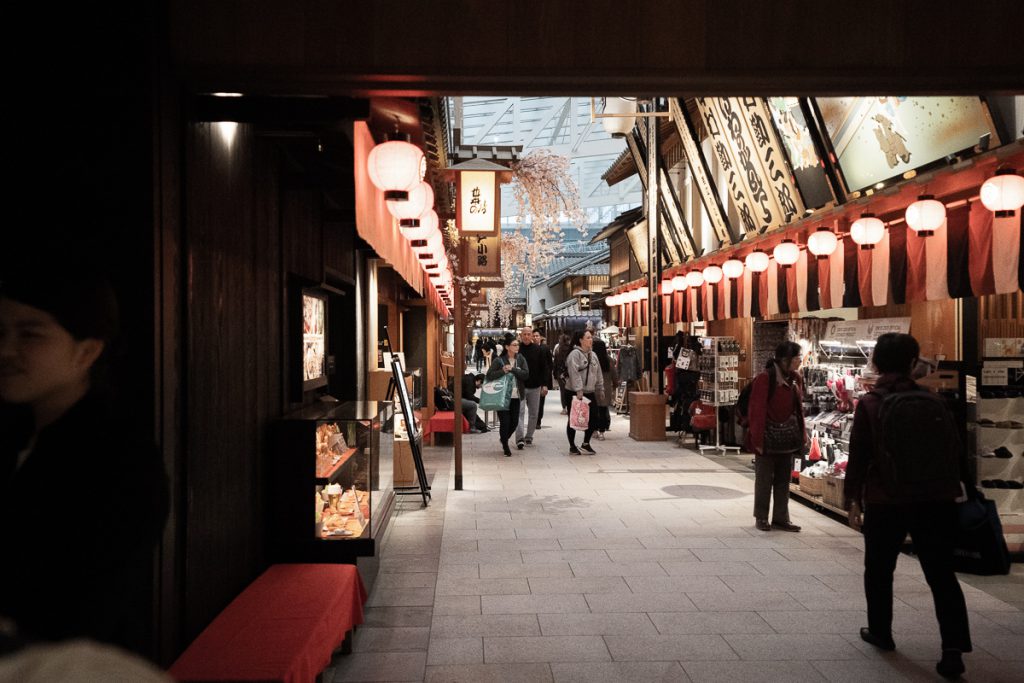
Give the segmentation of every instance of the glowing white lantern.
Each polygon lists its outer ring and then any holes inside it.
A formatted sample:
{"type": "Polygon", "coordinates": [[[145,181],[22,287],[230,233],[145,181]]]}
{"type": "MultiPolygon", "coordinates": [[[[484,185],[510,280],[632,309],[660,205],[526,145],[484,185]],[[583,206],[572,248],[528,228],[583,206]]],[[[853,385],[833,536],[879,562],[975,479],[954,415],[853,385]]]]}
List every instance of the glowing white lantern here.
{"type": "Polygon", "coordinates": [[[367,170],[371,180],[376,187],[383,191],[386,200],[404,201],[408,200],[410,190],[421,181],[420,171],[424,156],[421,150],[406,139],[392,139],[373,147],[367,159],[367,170]]]}
{"type": "Polygon", "coordinates": [[[1004,217],[1013,216],[1017,210],[1024,206],[1024,179],[1012,169],[999,169],[995,176],[985,181],[980,190],[980,197],[984,206],[995,213],[995,217],[1004,217]]]}
{"type": "Polygon", "coordinates": [[[424,182],[418,182],[408,193],[408,199],[404,201],[388,200],[386,204],[389,211],[393,216],[401,221],[402,227],[414,227],[419,221],[421,215],[434,206],[434,195],[433,190],[429,184],[424,182]]]}
{"type": "Polygon", "coordinates": [[[687,283],[688,287],[700,287],[704,282],[704,278],[700,271],[691,271],[686,275],[687,283]]]}
{"type": "Polygon", "coordinates": [[[905,218],[908,226],[912,229],[921,237],[927,237],[933,235],[936,230],[942,227],[946,219],[946,209],[943,203],[934,199],[934,195],[920,195],[918,200],[909,205],[905,213],[905,218]]]}
{"type": "Polygon", "coordinates": [[[787,239],[774,247],[773,255],[779,265],[787,268],[795,264],[799,259],[800,250],[798,245],[791,239],[787,239]]]}
{"type": "Polygon", "coordinates": [[[420,215],[416,226],[409,226],[403,225],[407,221],[400,221],[401,232],[408,241],[428,239],[433,233],[438,232],[439,220],[436,213],[432,208],[428,208],[426,212],[420,215]]]}
{"type": "Polygon", "coordinates": [[[687,281],[685,275],[678,275],[673,277],[671,281],[672,285],[674,291],[684,291],[687,287],[687,281]]]}
{"type": "Polygon", "coordinates": [[[746,266],[751,272],[758,273],[766,271],[769,264],[769,258],[766,253],[759,249],[747,255],[745,260],[746,266]]]}
{"type": "Polygon", "coordinates": [[[724,273],[725,277],[732,279],[740,278],[743,274],[744,266],[743,262],[738,259],[733,258],[726,261],[722,264],[722,269],[724,273]]]}
{"type": "Polygon", "coordinates": [[[601,120],[604,130],[614,138],[623,138],[634,128],[636,120],[637,104],[635,99],[616,97],[607,97],[605,103],[604,114],[609,115],[613,114],[616,116],[604,116],[601,120]]]}
{"type": "Polygon", "coordinates": [[[862,250],[866,250],[873,249],[875,245],[883,239],[885,232],[885,224],[872,213],[864,213],[861,217],[852,224],[850,235],[854,242],[860,245],[862,250]]]}
{"type": "Polygon", "coordinates": [[[660,293],[663,295],[669,295],[673,292],[671,280],[667,279],[661,281],[660,286],[660,293]]]}
{"type": "Polygon", "coordinates": [[[702,275],[705,281],[710,284],[716,284],[723,279],[723,271],[720,266],[712,264],[703,269],[702,275]]]}
{"type": "Polygon", "coordinates": [[[808,250],[819,259],[826,259],[834,253],[838,244],[838,239],[835,233],[829,228],[825,226],[821,226],[808,237],[808,250]]]}

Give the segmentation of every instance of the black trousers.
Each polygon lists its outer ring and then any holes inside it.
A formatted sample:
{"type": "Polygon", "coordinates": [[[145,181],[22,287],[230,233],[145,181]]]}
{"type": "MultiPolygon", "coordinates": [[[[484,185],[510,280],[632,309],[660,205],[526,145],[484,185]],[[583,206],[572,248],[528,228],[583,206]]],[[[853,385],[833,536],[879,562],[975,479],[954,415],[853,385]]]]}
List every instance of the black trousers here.
{"type": "Polygon", "coordinates": [[[537,428],[540,428],[542,420],[544,413],[544,408],[546,395],[542,393],[540,397],[539,402],[538,412],[536,424],[537,428]]]}
{"type": "MultiPolygon", "coordinates": [[[[584,433],[584,439],[583,443],[589,444],[592,435],[595,430],[596,424],[596,395],[593,393],[585,393],[584,397],[590,400],[590,419],[588,424],[588,428],[584,433]]],[[[567,420],[566,432],[570,446],[576,448],[576,430],[571,427],[568,418],[567,420]]],[[[569,392],[574,396],[574,392],[569,392]]]]}
{"type": "Polygon", "coordinates": [[[969,653],[972,649],[967,611],[963,594],[953,569],[953,541],[957,518],[957,506],[952,502],[909,505],[868,505],[864,518],[865,556],[864,582],[868,614],[868,626],[873,634],[883,637],[891,634],[893,611],[893,575],[901,545],[908,533],[932,594],[943,647],[969,653]]]}
{"type": "Polygon", "coordinates": [[[770,503],[774,499],[774,506],[772,510],[772,522],[785,523],[791,522],[788,511],[790,484],[793,460],[793,456],[786,454],[772,454],[755,456],[755,474],[754,515],[755,519],[768,520],[770,503]]]}
{"type": "Polygon", "coordinates": [[[510,437],[514,435],[519,422],[520,406],[520,398],[513,398],[510,402],[509,409],[504,411],[497,411],[499,422],[499,439],[502,444],[506,445],[510,437]]]}

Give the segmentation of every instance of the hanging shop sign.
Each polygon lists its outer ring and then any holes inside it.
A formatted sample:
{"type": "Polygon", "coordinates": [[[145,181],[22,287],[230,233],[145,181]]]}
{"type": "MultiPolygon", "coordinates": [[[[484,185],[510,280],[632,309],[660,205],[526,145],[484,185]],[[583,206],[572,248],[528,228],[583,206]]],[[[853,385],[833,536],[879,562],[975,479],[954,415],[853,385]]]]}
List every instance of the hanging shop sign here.
{"type": "Polygon", "coordinates": [[[703,206],[717,237],[723,246],[734,243],[739,239],[729,222],[721,202],[717,187],[700,148],[695,128],[688,115],[685,105],[679,98],[669,98],[670,116],[681,139],[689,170],[701,196],[703,206]]]}
{"type": "Polygon", "coordinates": [[[858,342],[875,341],[883,334],[890,333],[909,333],[911,320],[908,316],[899,318],[887,318],[847,321],[835,321],[828,324],[822,343],[826,342],[846,346],[856,346],[858,342]]]}
{"type": "Polygon", "coordinates": [[[797,188],[807,208],[817,209],[835,202],[835,197],[826,171],[825,156],[817,130],[809,120],[806,104],[796,97],[773,97],[766,100],[776,129],[783,144],[783,149],[794,175],[797,188]]]}
{"type": "Polygon", "coordinates": [[[805,213],[805,208],[785,159],[769,113],[763,99],[752,97],[738,98],[697,98],[697,105],[721,167],[727,175],[731,197],[739,213],[746,235],[784,226],[805,213]]]}
{"type": "Polygon", "coordinates": [[[501,236],[497,235],[465,235],[460,243],[462,251],[460,273],[466,276],[488,278],[492,277],[501,278],[501,236]]]}
{"type": "MultiPolygon", "coordinates": [[[[662,257],[665,265],[672,265],[682,263],[694,258],[695,248],[689,228],[685,221],[680,205],[663,164],[659,164],[658,184],[659,204],[662,219],[659,223],[662,240],[662,257]]],[[[627,146],[633,158],[646,194],[649,178],[647,167],[646,136],[642,137],[640,131],[644,131],[644,126],[635,128],[632,134],[626,136],[627,146]]],[[[645,206],[646,211],[651,210],[645,206]]]]}
{"type": "Polygon", "coordinates": [[[458,209],[457,224],[461,232],[468,234],[489,234],[498,230],[500,221],[498,182],[495,173],[483,171],[464,171],[459,174],[458,193],[458,209]]]}
{"type": "Polygon", "coordinates": [[[848,193],[872,188],[878,189],[903,178],[908,172],[946,163],[945,158],[971,148],[985,140],[990,147],[998,146],[1000,142],[985,101],[978,97],[815,97],[814,102],[848,193]]]}
{"type": "Polygon", "coordinates": [[[984,346],[984,357],[989,358],[1015,358],[1024,357],[1024,338],[986,338],[984,346]]]}

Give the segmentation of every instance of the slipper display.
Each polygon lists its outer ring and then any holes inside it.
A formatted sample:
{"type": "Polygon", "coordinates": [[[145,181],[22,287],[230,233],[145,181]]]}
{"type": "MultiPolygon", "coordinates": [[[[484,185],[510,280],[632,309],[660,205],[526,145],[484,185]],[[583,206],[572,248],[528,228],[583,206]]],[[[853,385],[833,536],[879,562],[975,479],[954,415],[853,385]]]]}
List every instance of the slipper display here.
{"type": "Polygon", "coordinates": [[[1001,447],[995,449],[992,455],[995,457],[1007,459],[1013,457],[1013,453],[1009,449],[1004,446],[999,446],[1001,447]]]}
{"type": "Polygon", "coordinates": [[[1024,483],[1017,481],[1012,480],[1004,482],[1007,489],[1020,489],[1024,488],[1024,483]]]}

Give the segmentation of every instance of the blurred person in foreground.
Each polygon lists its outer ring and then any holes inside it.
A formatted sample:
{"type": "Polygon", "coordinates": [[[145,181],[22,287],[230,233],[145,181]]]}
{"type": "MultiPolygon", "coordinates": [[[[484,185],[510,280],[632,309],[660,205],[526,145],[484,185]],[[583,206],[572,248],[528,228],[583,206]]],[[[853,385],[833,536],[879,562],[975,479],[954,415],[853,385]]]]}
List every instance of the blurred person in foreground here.
{"type": "Polygon", "coordinates": [[[46,263],[0,263],[0,532],[5,558],[0,565],[0,618],[8,624],[7,642],[34,643],[86,637],[146,654],[152,596],[153,558],[168,512],[168,484],[159,452],[140,425],[123,417],[108,398],[101,381],[118,327],[118,309],[111,287],[103,278],[80,267],[76,261],[49,254],[46,263]]]}

